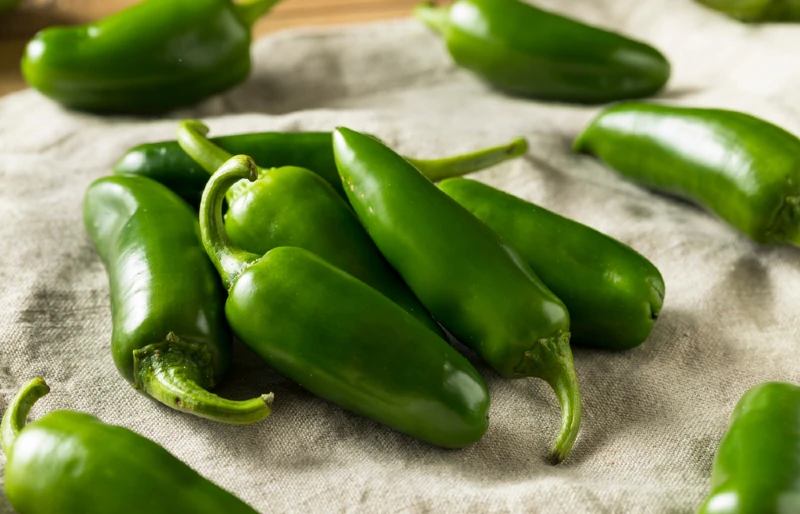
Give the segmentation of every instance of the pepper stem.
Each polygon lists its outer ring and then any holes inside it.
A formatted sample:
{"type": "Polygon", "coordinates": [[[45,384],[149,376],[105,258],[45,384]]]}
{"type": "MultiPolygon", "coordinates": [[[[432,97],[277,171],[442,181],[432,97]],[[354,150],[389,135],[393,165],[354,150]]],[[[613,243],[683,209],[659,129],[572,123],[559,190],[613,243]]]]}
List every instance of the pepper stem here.
{"type": "Polygon", "coordinates": [[[214,387],[210,353],[205,346],[182,341],[171,331],[165,341],[149,345],[133,352],[134,360],[134,387],[142,390],[158,401],[177,410],[215,421],[233,424],[247,424],[259,421],[270,415],[273,397],[272,393],[244,401],[227,400],[209,392],[206,388],[214,387]]]}
{"type": "Polygon", "coordinates": [[[432,29],[440,34],[444,35],[448,25],[449,7],[437,7],[434,2],[423,2],[416,5],[414,9],[414,15],[432,29]]]}
{"type": "Polygon", "coordinates": [[[258,19],[264,15],[275,5],[282,0],[243,0],[234,4],[235,9],[244,23],[248,24],[248,27],[252,27],[258,19]]]}
{"type": "MultiPolygon", "coordinates": [[[[211,175],[227,161],[234,156],[211,141],[207,136],[209,130],[208,126],[197,120],[187,119],[180,122],[177,131],[177,140],[182,149],[199,165],[211,175]]],[[[249,182],[244,180],[230,187],[225,197],[230,205],[248,189],[249,182]]],[[[259,167],[258,172],[260,177],[266,172],[259,167]]]]}
{"type": "Polygon", "coordinates": [[[515,371],[520,375],[540,378],[546,381],[553,389],[558,399],[561,408],[562,420],[560,432],[548,456],[548,460],[554,464],[558,464],[566,458],[573,446],[577,437],[580,425],[582,412],[581,405],[581,397],[571,349],[569,345],[570,333],[562,333],[557,336],[551,338],[539,340],[536,348],[526,352],[522,363],[515,371]]]}
{"type": "Polygon", "coordinates": [[[528,149],[527,141],[523,138],[518,138],[507,144],[481,150],[467,154],[432,160],[405,159],[413,165],[433,182],[437,182],[449,178],[461,176],[490,167],[525,154],[528,149]]]}
{"type": "Polygon", "coordinates": [[[240,155],[227,160],[214,174],[204,188],[200,208],[200,221],[201,238],[206,251],[219,273],[226,288],[230,288],[236,279],[249,265],[258,260],[261,256],[245,251],[234,244],[225,230],[222,214],[222,205],[225,193],[234,184],[243,179],[253,181],[257,179],[257,168],[251,157],[240,155]]]}
{"type": "Polygon", "coordinates": [[[0,427],[0,444],[7,458],[10,458],[12,453],[14,444],[19,434],[26,424],[26,420],[33,405],[41,398],[49,393],[50,389],[43,378],[34,378],[23,387],[17,394],[11,402],[5,412],[0,427]]]}

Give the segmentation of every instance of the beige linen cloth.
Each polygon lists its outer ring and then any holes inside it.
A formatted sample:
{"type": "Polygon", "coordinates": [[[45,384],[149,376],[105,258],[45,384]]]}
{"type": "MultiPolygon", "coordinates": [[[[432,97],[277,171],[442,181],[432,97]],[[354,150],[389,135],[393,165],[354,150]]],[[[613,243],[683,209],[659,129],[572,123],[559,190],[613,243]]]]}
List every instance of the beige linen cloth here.
{"type": "MultiPolygon", "coordinates": [[[[254,44],[255,72],[245,84],[202,105],[159,120],[99,117],[66,111],[30,90],[0,100],[0,411],[22,383],[35,376],[45,376],[53,391],[34,408],[33,419],[53,409],[76,409],[132,429],[160,443],[198,471],[264,512],[508,512],[565,513],[692,512],[707,492],[713,456],[735,402],[748,387],[766,380],[799,381],[800,249],[759,247],[703,211],[630,185],[591,158],[572,154],[569,143],[599,109],[513,99],[503,96],[452,64],[438,38],[411,19],[362,26],[290,31],[267,37],[254,44]],[[484,439],[468,448],[452,452],[423,444],[317,398],[272,372],[239,345],[230,378],[218,392],[239,399],[270,391],[275,393],[274,414],[262,423],[242,427],[222,425],[176,412],[138,395],[116,372],[109,352],[109,299],[105,272],[83,228],[80,202],[89,182],[106,174],[129,147],[147,141],[174,139],[177,118],[203,117],[215,135],[263,130],[330,130],[340,125],[374,133],[405,154],[429,158],[527,137],[531,147],[526,157],[473,176],[594,227],[626,243],[652,260],[665,276],[667,294],[662,315],[649,340],[636,350],[612,353],[576,348],[574,354],[584,400],[583,426],[573,452],[564,463],[553,468],[543,460],[560,424],[554,393],[539,379],[504,381],[468,352],[493,394],[490,427],[484,439]]],[[[673,64],[673,77],[659,101],[738,109],[761,116],[800,134],[800,25],[745,26],[686,0],[551,0],[550,7],[648,41],[663,50],[673,64]]],[[[0,513],[13,512],[0,494],[0,513]]]]}

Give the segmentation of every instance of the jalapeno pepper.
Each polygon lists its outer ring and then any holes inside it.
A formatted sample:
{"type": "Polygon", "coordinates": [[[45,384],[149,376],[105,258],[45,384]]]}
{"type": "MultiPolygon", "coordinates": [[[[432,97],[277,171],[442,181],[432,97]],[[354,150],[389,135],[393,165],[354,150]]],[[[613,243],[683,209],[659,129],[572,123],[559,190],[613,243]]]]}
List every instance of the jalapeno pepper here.
{"type": "Polygon", "coordinates": [[[463,356],[384,295],[304,249],[289,247],[274,248],[262,257],[239,249],[228,238],[223,226],[222,205],[226,190],[241,179],[257,179],[257,168],[249,157],[236,156],[222,166],[207,184],[200,210],[200,224],[205,247],[229,291],[225,312],[234,334],[268,365],[313,393],[356,413],[384,424],[413,437],[444,447],[461,447],[477,441],[487,429],[488,393],[482,378],[463,356]]]}
{"type": "Polygon", "coordinates": [[[722,12],[736,19],[747,22],[774,21],[800,21],[800,1],[796,0],[697,0],[709,7],[722,12]]]}
{"type": "Polygon", "coordinates": [[[7,458],[5,474],[5,491],[12,506],[21,514],[136,514],[146,512],[150,514],[172,514],[182,512],[201,514],[256,514],[255,510],[228,492],[207,480],[156,443],[123,427],[108,425],[91,415],[72,411],[55,411],[26,426],[26,419],[34,403],[50,391],[44,379],[36,378],[23,387],[6,410],[0,428],[0,441],[7,458]]]}
{"type": "Polygon", "coordinates": [[[457,0],[447,7],[438,7],[430,3],[419,4],[415,15],[443,36],[449,52],[457,64],[475,73],[493,85],[514,94],[547,100],[586,103],[598,103],[649,96],[660,90],[669,78],[670,66],[665,57],[653,47],[538,8],[520,0],[457,0]]]}
{"type": "MultiPolygon", "coordinates": [[[[295,132],[289,133],[263,132],[210,138],[212,142],[231,155],[243,154],[250,156],[264,169],[291,165],[311,170],[329,183],[342,197],[346,198],[337,171],[331,148],[331,134],[327,132],[295,132]]],[[[162,183],[177,193],[193,206],[199,206],[202,193],[211,173],[217,169],[206,170],[196,162],[182,149],[177,141],[142,144],[129,150],[114,167],[114,174],[128,174],[143,175],[162,183]]],[[[511,157],[497,152],[479,152],[470,156],[427,160],[406,158],[432,180],[437,181],[449,177],[463,175],[489,167],[511,157]]],[[[512,148],[519,149],[525,145],[524,140],[516,140],[512,148]]]]}
{"type": "Polygon", "coordinates": [[[800,512],[800,395],[800,387],[794,384],[779,382],[769,382],[757,385],[746,392],[738,402],[731,416],[729,428],[718,449],[714,462],[711,480],[711,492],[700,508],[699,514],[775,514],[800,512]]]}
{"type": "Polygon", "coordinates": [[[88,188],[84,201],[84,217],[86,228],[108,272],[110,289],[113,330],[111,344],[114,361],[120,373],[139,390],[170,407],[206,418],[229,423],[252,423],[269,415],[271,395],[245,401],[230,401],[208,392],[223,378],[229,366],[231,347],[231,336],[224,317],[224,291],[200,241],[197,217],[192,208],[164,186],[145,177],[129,176],[113,176],[99,179],[88,188]]]}
{"type": "Polygon", "coordinates": [[[440,183],[439,188],[492,229],[525,260],[551,291],[563,301],[570,314],[572,343],[614,350],[636,347],[648,338],[660,311],[664,296],[664,282],[657,268],[644,257],[629,247],[593,229],[491,187],[472,180],[453,178],[440,183]]]}
{"type": "Polygon", "coordinates": [[[345,128],[334,131],[334,156],[351,205],[379,249],[437,321],[458,339],[474,349],[502,376],[508,378],[540,377],[554,389],[562,408],[562,428],[549,457],[556,464],[567,456],[577,436],[581,417],[581,401],[569,341],[569,315],[565,306],[539,279],[514,251],[505,245],[493,231],[439,189],[403,158],[373,138],[345,128]]]}
{"type": "Polygon", "coordinates": [[[800,243],[800,140],[785,130],[747,114],[723,110],[674,107],[637,103],[629,103],[612,107],[602,112],[577,139],[574,146],[576,150],[597,156],[627,178],[652,189],[672,194],[694,202],[711,211],[756,242],[768,244],[800,243]]]}
{"type": "Polygon", "coordinates": [[[42,30],[28,43],[22,62],[22,73],[28,83],[43,94],[70,108],[99,112],[130,113],[155,113],[193,104],[245,80],[250,72],[251,25],[279,0],[244,0],[236,4],[229,0],[148,0],[92,24],[72,27],[52,27],[42,30]]]}

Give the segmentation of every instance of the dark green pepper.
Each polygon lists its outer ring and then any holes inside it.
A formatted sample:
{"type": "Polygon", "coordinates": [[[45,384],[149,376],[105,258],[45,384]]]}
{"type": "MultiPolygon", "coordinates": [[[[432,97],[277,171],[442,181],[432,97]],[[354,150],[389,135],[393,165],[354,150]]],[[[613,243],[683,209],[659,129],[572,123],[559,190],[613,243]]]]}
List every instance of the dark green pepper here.
{"type": "Polygon", "coordinates": [[[526,261],[552,292],[564,302],[570,313],[572,342],[582,345],[617,350],[632,348],[646,340],[652,329],[662,306],[665,291],[663,279],[655,266],[631,248],[591,228],[486,185],[468,179],[454,178],[439,183],[439,188],[492,229],[526,261]]]}
{"type": "Polygon", "coordinates": [[[732,414],[729,428],[718,449],[714,462],[711,480],[711,492],[700,508],[698,514],[792,514],[800,512],[800,386],[782,382],[769,382],[757,385],[746,392],[738,402],[732,414]]]}
{"type": "Polygon", "coordinates": [[[50,391],[43,379],[37,377],[23,387],[6,410],[0,429],[0,440],[7,459],[5,474],[5,490],[10,503],[19,514],[173,514],[178,513],[209,514],[256,514],[255,510],[228,492],[204,478],[158,444],[123,427],[105,424],[95,417],[81,412],[61,411],[50,412],[37,421],[26,425],[26,419],[34,403],[50,391]]]}
{"type": "Polygon", "coordinates": [[[713,212],[756,242],[768,244],[800,244],[800,140],[785,130],[750,115],[726,110],[673,107],[650,104],[629,103],[612,107],[602,112],[575,141],[574,150],[596,155],[624,176],[646,187],[681,197],[696,203],[713,212]]]}
{"type": "Polygon", "coordinates": [[[22,73],[28,83],[43,94],[70,108],[103,113],[155,113],[193,104],[246,80],[251,68],[250,49],[252,24],[279,0],[245,0],[237,4],[229,0],[148,0],[92,24],[73,27],[52,27],[42,30],[28,43],[22,62],[22,73]]]}
{"type": "Polygon", "coordinates": [[[144,177],[130,176],[113,176],[99,179],[88,188],[84,201],[84,217],[86,228],[108,272],[110,288],[113,330],[111,345],[114,361],[120,373],[138,389],[169,407],[213,420],[238,424],[255,422],[269,415],[271,395],[246,401],[227,400],[207,392],[224,377],[230,362],[231,338],[224,316],[224,291],[200,241],[198,220],[192,208],[163,185],[144,177]]]}
{"type": "Polygon", "coordinates": [[[442,447],[460,447],[476,442],[486,432],[489,396],[483,379],[464,357],[384,295],[304,249],[289,247],[275,248],[262,257],[242,250],[232,243],[225,232],[222,216],[222,204],[226,190],[241,179],[257,179],[257,169],[251,158],[240,156],[231,159],[211,178],[205,190],[200,213],[200,224],[205,247],[229,291],[225,312],[235,335],[272,368],[314,393],[353,412],[389,426],[403,433],[442,447]]]}
{"type": "Polygon", "coordinates": [[[653,47],[538,8],[519,0],[457,0],[447,7],[437,7],[429,3],[418,5],[415,15],[443,36],[449,52],[457,64],[475,73],[496,87],[514,94],[546,100],[587,103],[598,103],[649,96],[662,89],[670,76],[670,65],[664,56],[653,47]]]}
{"type": "Polygon", "coordinates": [[[736,19],[747,22],[761,22],[800,21],[800,0],[697,0],[701,3],[711,8],[722,12],[736,19]]]}
{"type": "Polygon", "coordinates": [[[334,154],[350,203],[377,246],[436,320],[458,339],[474,349],[502,376],[508,378],[540,377],[554,389],[562,408],[562,427],[549,457],[555,464],[564,459],[574,444],[581,420],[581,401],[569,341],[569,315],[565,306],[538,278],[516,253],[504,244],[493,231],[449,197],[404,159],[375,139],[345,128],[334,131],[334,154]]]}
{"type": "MultiPolygon", "coordinates": [[[[294,166],[308,169],[321,176],[345,199],[345,194],[340,181],[331,149],[331,132],[294,132],[290,133],[264,132],[217,137],[210,140],[231,155],[249,155],[263,168],[294,166]]],[[[183,151],[177,141],[142,144],[129,150],[114,167],[114,174],[128,174],[143,175],[162,183],[177,193],[193,206],[199,206],[203,190],[209,178],[209,171],[205,170],[183,151]]],[[[509,157],[497,152],[479,153],[468,158],[458,157],[429,160],[406,158],[434,182],[449,177],[463,175],[489,167],[509,157]]],[[[524,140],[518,140],[508,147],[525,152],[524,140]]]]}

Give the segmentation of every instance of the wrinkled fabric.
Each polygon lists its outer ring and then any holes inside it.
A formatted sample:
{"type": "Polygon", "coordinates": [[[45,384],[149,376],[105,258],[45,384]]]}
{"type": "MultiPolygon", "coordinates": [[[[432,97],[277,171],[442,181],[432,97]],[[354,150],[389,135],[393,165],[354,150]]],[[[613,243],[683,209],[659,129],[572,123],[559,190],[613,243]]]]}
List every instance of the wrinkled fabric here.
{"type": "MultiPolygon", "coordinates": [[[[600,108],[537,102],[506,97],[453,65],[438,38],[414,19],[358,26],[288,31],[269,36],[254,44],[255,72],[246,83],[197,107],[161,119],[107,118],[65,111],[33,90],[0,99],[0,280],[0,411],[23,383],[35,376],[45,376],[53,391],[33,408],[33,419],[55,409],[79,409],[152,438],[206,476],[264,512],[422,512],[665,513],[694,511],[707,491],[714,452],[735,402],[748,387],[766,380],[799,380],[800,362],[797,358],[800,249],[759,247],[701,209],[633,186],[590,157],[572,154],[570,143],[600,108]],[[433,157],[498,144],[523,135],[531,143],[527,157],[475,174],[475,178],[597,228],[638,250],[662,270],[667,290],[663,313],[647,343],[621,354],[574,348],[575,360],[583,395],[584,422],[573,452],[562,465],[551,467],[544,458],[559,428],[559,411],[553,392],[539,379],[503,381],[471,352],[463,350],[486,378],[492,397],[490,428],[481,442],[463,450],[442,450],[416,441],[317,398],[271,371],[239,344],[229,379],[217,392],[238,400],[269,391],[275,392],[274,412],[267,420],[251,426],[228,426],[182,414],[140,396],[117,374],[110,353],[110,311],[106,274],[83,228],[80,202],[90,181],[110,173],[114,163],[131,145],[173,138],[177,119],[190,116],[205,119],[214,135],[255,131],[331,130],[340,124],[376,135],[406,155],[433,157]]],[[[673,77],[658,100],[674,104],[729,108],[749,112],[800,134],[800,69],[797,65],[800,25],[743,25],[687,0],[552,0],[542,3],[592,23],[638,37],[660,48],[673,63],[673,77]]],[[[7,499],[0,495],[0,514],[12,513],[7,499]]]]}

